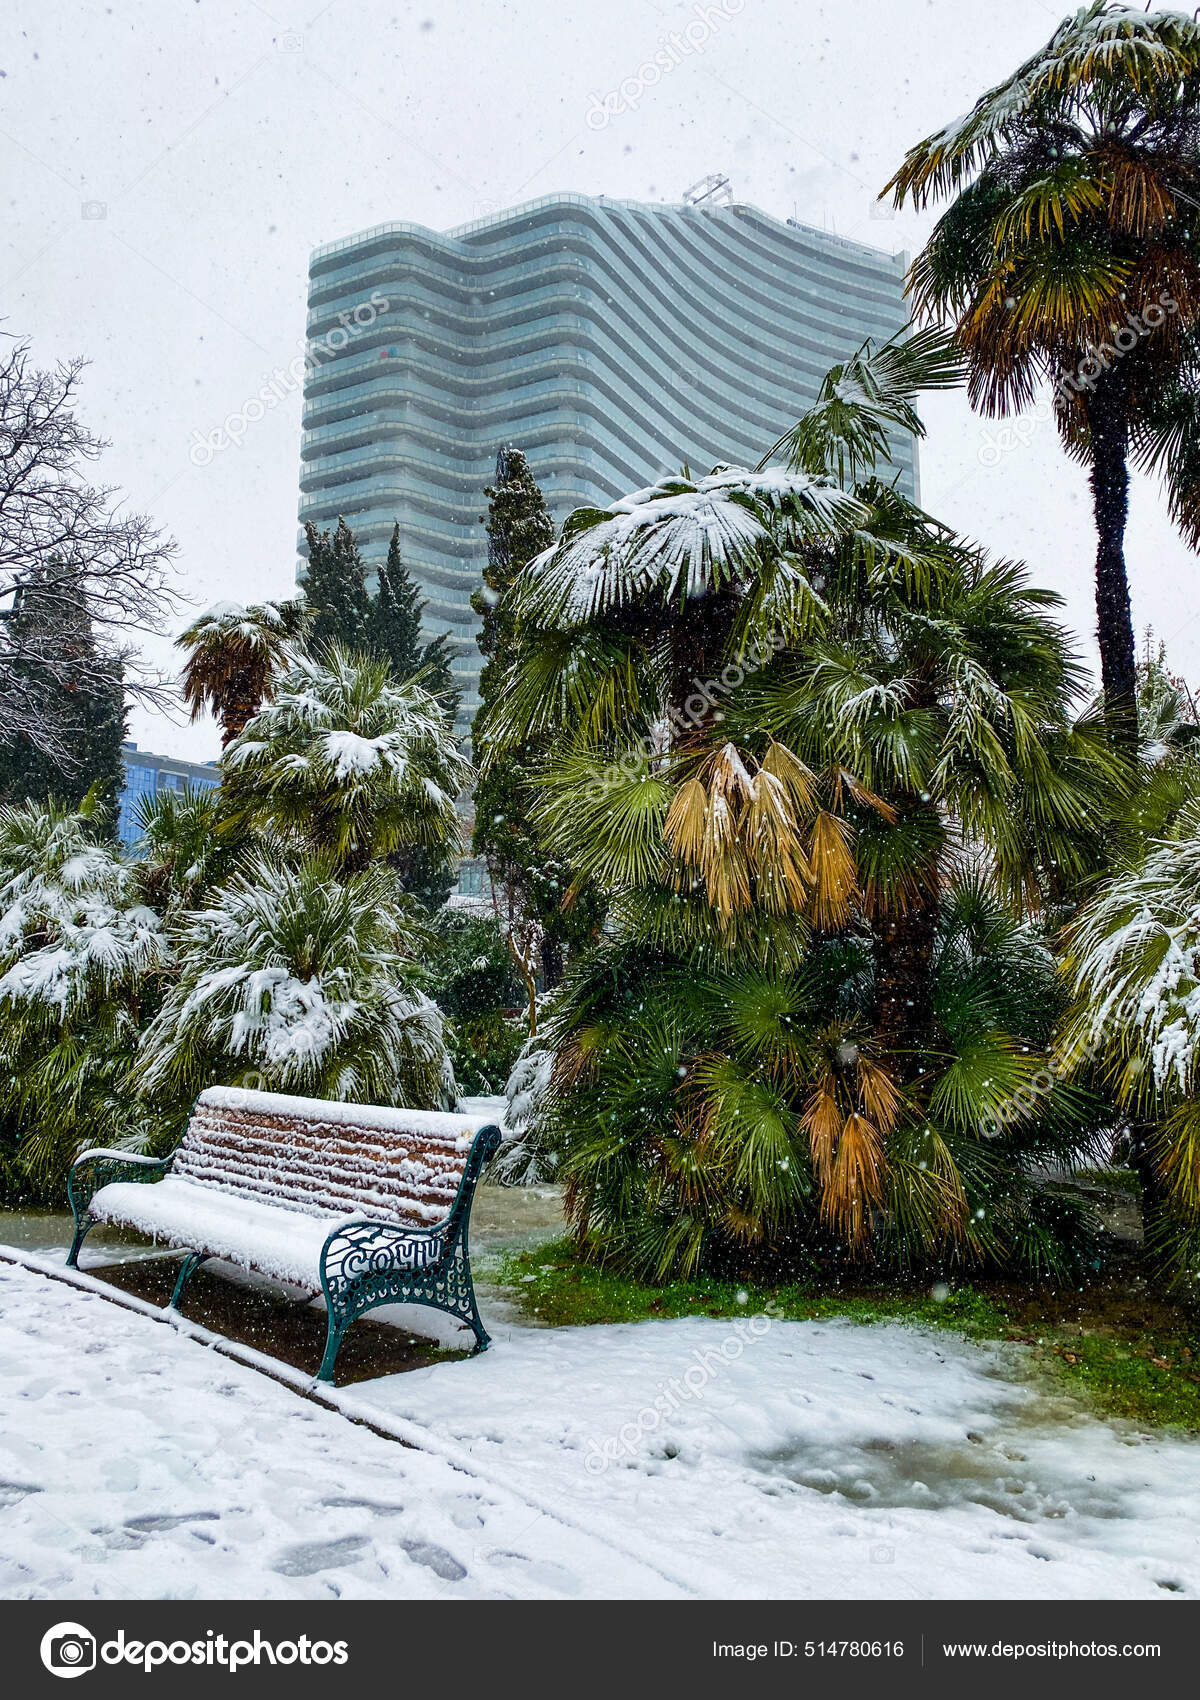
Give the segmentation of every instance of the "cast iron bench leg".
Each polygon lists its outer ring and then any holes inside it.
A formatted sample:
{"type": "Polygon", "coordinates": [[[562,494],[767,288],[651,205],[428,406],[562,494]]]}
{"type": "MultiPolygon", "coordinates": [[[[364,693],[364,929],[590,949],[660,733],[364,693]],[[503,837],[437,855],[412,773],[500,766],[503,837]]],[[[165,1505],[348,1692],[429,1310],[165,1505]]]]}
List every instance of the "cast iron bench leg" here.
{"type": "Polygon", "coordinates": [[[189,1253],[182,1261],[171,1299],[167,1308],[173,1310],[179,1310],[184,1293],[192,1277],[203,1262],[207,1260],[206,1254],[189,1253]]]}
{"type": "Polygon", "coordinates": [[[78,1268],[78,1256],[85,1237],[94,1223],[94,1219],[89,1217],[77,1220],[71,1246],[66,1261],[66,1266],[70,1268],[78,1268]]]}
{"type": "Polygon", "coordinates": [[[334,1367],[348,1322],[344,1321],[339,1322],[331,1309],[328,1313],[326,1342],[320,1367],[315,1379],[332,1384],[334,1380],[334,1367]]]}
{"type": "Polygon", "coordinates": [[[490,1344],[490,1338],[482,1322],[473,1291],[471,1297],[471,1313],[467,1320],[474,1333],[476,1341],[476,1352],[480,1353],[487,1350],[490,1344]]]}

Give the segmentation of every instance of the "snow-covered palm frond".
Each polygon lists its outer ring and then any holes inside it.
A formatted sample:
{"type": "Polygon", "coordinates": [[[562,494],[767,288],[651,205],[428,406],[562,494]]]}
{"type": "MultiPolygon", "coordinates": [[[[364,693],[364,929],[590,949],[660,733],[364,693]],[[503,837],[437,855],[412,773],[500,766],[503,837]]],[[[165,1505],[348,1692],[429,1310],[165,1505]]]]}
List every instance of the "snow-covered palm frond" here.
{"type": "Polygon", "coordinates": [[[215,1081],[255,1079],[274,1089],[362,1101],[436,1105],[442,1094],[447,1062],[440,1012],[420,990],[413,957],[418,933],[393,876],[385,868],[336,879],[322,862],[308,860],[293,867],[259,855],[215,894],[209,906],[181,921],[178,940],[179,978],[144,1036],[137,1068],[144,1091],[190,1094],[215,1081]]]}
{"type": "Polygon", "coordinates": [[[248,605],[227,601],[212,605],[182,632],[177,642],[182,646],[198,650],[217,650],[234,649],[247,653],[277,654],[281,646],[302,635],[308,611],[302,602],[294,600],[248,605]]]}
{"type": "Polygon", "coordinates": [[[157,916],[138,901],[134,871],[107,846],[90,839],[91,817],[47,805],[0,809],[0,1005],[10,1010],[41,1008],[65,1020],[166,966],[168,947],[157,916]]]}
{"type": "Polygon", "coordinates": [[[1068,961],[1075,1003],[1063,1045],[1069,1055],[1080,1059],[1105,1054],[1118,1070],[1117,1086],[1128,1102],[1144,1102],[1162,1094],[1172,1098],[1195,1093],[1197,1045],[1200,1040],[1200,803],[1192,802],[1181,815],[1176,838],[1155,847],[1139,866],[1116,877],[1083,913],[1072,931],[1068,961]]]}
{"type": "Polygon", "coordinates": [[[354,864],[405,846],[449,848],[459,841],[454,799],[470,780],[471,768],[459,750],[445,710],[416,680],[394,681],[387,666],[335,648],[316,659],[302,655],[280,680],[274,695],[229,748],[224,759],[232,807],[252,820],[270,820],[300,839],[354,864]]]}
{"type": "Polygon", "coordinates": [[[552,1180],[557,1170],[557,1155],[549,1140],[548,1114],[555,1057],[553,1046],[540,1033],[526,1041],[506,1083],[505,1141],[492,1168],[492,1179],[501,1185],[530,1186],[552,1180]]]}
{"type": "Polygon", "coordinates": [[[690,600],[753,582],[766,561],[781,549],[790,551],[835,539],[866,512],[858,500],[826,478],[771,466],[757,471],[720,466],[699,481],[673,477],[623,498],[606,509],[579,509],[565,523],[561,542],[532,563],[522,592],[521,611],[541,626],[577,626],[627,605],[652,599],[664,606],[682,606],[690,600]]]}
{"type": "Polygon", "coordinates": [[[1095,81],[1117,97],[1123,88],[1152,104],[1157,90],[1171,90],[1200,67],[1200,23],[1184,12],[1148,12],[1097,0],[1061,23],[1048,43],[1006,80],[984,94],[970,111],[910,149],[903,164],[881,193],[894,195],[898,205],[910,196],[918,209],[939,196],[953,192],[1032,125],[1055,121],[1068,128],[1079,115],[1082,86],[1095,81]]]}

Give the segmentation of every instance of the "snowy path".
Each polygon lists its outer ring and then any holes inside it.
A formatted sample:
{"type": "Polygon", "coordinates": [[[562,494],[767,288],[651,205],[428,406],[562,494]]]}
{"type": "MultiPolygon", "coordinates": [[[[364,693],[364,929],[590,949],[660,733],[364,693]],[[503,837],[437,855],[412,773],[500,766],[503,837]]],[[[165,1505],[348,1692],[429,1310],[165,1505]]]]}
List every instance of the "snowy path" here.
{"type": "Polygon", "coordinates": [[[480,1358],[356,1385],[338,1397],[345,1408],[423,1427],[428,1450],[405,1449],[139,1314],[10,1263],[0,1263],[0,1595],[7,1597],[678,1597],[1164,1597],[1163,1589],[1200,1597],[1200,1443],[1154,1438],[1094,1421],[1012,1382],[1004,1355],[913,1329],[760,1320],[755,1327],[706,1318],[560,1331],[499,1327],[494,1350],[480,1358]]]}
{"type": "Polygon", "coordinates": [[[540,1512],[525,1499],[485,1483],[439,1457],[401,1446],[299,1398],[289,1389],[133,1311],[9,1263],[0,1263],[0,1598],[178,1598],[661,1597],[679,1593],[662,1574],[540,1512]]]}

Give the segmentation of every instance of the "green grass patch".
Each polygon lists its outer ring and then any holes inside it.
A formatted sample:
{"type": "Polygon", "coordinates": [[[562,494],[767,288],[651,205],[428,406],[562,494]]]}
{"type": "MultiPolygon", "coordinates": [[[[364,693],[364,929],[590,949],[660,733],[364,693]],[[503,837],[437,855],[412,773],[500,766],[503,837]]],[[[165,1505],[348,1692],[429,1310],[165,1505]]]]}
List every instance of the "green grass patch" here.
{"type": "Polygon", "coordinates": [[[1084,1289],[1056,1289],[984,1280],[922,1286],[862,1281],[833,1288],[805,1282],[763,1285],[704,1277],[655,1286],[580,1260],[569,1240],[559,1240],[494,1258],[481,1273],[504,1288],[530,1318],[555,1327],[646,1321],[693,1315],[734,1318],[767,1310],[788,1319],[842,1318],[865,1324],[899,1322],[947,1329],[966,1339],[1016,1342],[1029,1349],[1031,1360],[1053,1383],[1081,1395],[1101,1414],[1200,1432],[1200,1329],[1195,1312],[1151,1292],[1126,1271],[1114,1270],[1084,1289]]]}
{"type": "Polygon", "coordinates": [[[821,1291],[807,1283],[765,1285],[706,1277],[653,1286],[615,1271],[581,1262],[569,1240],[559,1240],[505,1255],[484,1268],[484,1276],[509,1290],[527,1314],[550,1326],[568,1326],[674,1318],[689,1315],[731,1317],[762,1312],[772,1303],[779,1314],[790,1319],[844,1317],[867,1323],[900,1320],[948,1327],[974,1338],[994,1338],[1006,1319],[988,1298],[967,1285],[947,1289],[945,1298],[881,1287],[821,1291]]]}

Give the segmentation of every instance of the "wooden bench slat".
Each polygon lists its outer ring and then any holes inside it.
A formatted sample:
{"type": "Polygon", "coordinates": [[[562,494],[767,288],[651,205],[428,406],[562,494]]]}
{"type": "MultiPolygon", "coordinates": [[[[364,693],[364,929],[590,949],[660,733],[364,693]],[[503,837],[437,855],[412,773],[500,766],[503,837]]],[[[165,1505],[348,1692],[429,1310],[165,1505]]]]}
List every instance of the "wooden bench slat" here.
{"type": "Polygon", "coordinates": [[[344,1105],[337,1120],[208,1105],[201,1099],[178,1150],[172,1171],[204,1186],[296,1208],[306,1214],[365,1212],[404,1226],[428,1226],[447,1215],[460,1185],[470,1145],[470,1130],[439,1132],[425,1128],[415,1131],[350,1121],[344,1105]]]}

